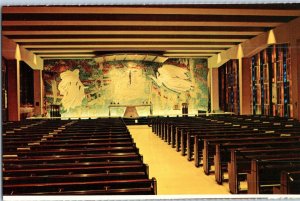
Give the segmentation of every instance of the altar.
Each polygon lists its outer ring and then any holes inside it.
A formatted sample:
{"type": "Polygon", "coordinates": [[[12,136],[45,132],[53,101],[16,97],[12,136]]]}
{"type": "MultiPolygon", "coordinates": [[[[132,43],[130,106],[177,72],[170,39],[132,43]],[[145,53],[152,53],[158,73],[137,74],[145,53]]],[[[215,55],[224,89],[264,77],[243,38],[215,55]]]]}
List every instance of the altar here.
{"type": "Polygon", "coordinates": [[[122,105],[116,104],[112,104],[108,106],[109,112],[109,116],[111,116],[111,110],[115,108],[122,108],[120,107],[126,108],[124,113],[123,117],[128,118],[135,118],[139,117],[138,113],[136,108],[139,107],[149,107],[149,113],[151,117],[153,114],[153,108],[152,104],[146,104],[130,105],[122,105]]]}

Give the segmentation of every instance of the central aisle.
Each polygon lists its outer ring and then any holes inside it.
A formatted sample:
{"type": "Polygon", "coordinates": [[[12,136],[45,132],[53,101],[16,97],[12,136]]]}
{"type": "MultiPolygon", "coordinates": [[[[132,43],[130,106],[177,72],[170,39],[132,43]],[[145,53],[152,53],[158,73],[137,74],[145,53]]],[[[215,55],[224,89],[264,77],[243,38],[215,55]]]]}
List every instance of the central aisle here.
{"type": "Polygon", "coordinates": [[[160,195],[201,194],[229,194],[228,188],[228,184],[218,185],[216,182],[213,174],[209,176],[205,175],[202,168],[196,168],[194,165],[194,161],[187,161],[186,157],[181,156],[180,152],[176,152],[173,148],[156,135],[152,133],[151,128],[146,125],[138,125],[136,126],[128,126],[129,129],[140,151],[144,158],[144,163],[148,164],[150,177],[155,177],[157,180],[157,194],[160,195]]]}

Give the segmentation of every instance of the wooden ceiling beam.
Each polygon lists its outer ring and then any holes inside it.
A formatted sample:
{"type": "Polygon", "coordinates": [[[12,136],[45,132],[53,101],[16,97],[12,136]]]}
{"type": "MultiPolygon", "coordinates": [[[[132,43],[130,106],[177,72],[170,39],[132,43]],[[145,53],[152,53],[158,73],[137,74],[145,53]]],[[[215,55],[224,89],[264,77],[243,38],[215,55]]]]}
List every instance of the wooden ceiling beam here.
{"type": "MultiPolygon", "coordinates": [[[[74,53],[83,54],[100,52],[102,51],[98,49],[93,50],[77,49],[35,49],[31,49],[31,52],[37,55],[44,54],[67,54],[74,53]]],[[[212,48],[210,49],[172,49],[164,51],[159,50],[156,52],[167,53],[179,53],[183,54],[190,53],[198,53],[211,54],[209,53],[216,54],[221,52],[226,48],[215,49],[217,48],[212,48]]],[[[110,51],[113,52],[120,52],[120,50],[113,50],[115,51],[110,51]]],[[[144,50],[145,52],[149,52],[149,50],[144,50]]],[[[141,52],[141,50],[138,51],[141,52]]]]}
{"type": "Polygon", "coordinates": [[[265,4],[244,6],[240,5],[228,5],[185,5],[113,6],[23,6],[2,7],[2,35],[7,37],[38,56],[44,59],[75,58],[91,58],[102,54],[122,52],[152,52],[174,58],[208,58],[269,30],[300,16],[300,4],[289,5],[283,4],[265,4]]]}
{"type": "Polygon", "coordinates": [[[26,39],[68,39],[72,40],[72,39],[76,40],[79,39],[86,40],[93,39],[97,40],[108,39],[119,39],[117,40],[126,39],[249,39],[253,37],[253,35],[153,35],[149,34],[135,35],[130,35],[126,34],[122,35],[110,35],[112,34],[106,35],[73,35],[71,39],[69,35],[33,35],[29,34],[31,35],[9,35],[9,38],[12,39],[16,40],[21,39],[19,40],[26,39]]]}
{"type": "Polygon", "coordinates": [[[138,39],[140,38],[131,39],[133,38],[127,39],[122,38],[118,39],[105,38],[101,39],[97,38],[91,39],[75,38],[77,39],[71,38],[67,39],[13,39],[14,42],[26,44],[24,43],[32,43],[51,42],[100,42],[232,42],[236,43],[244,41],[248,39],[193,39],[187,38],[189,39],[183,38],[172,39],[152,38],[144,38],[138,39]]]}
{"type": "Polygon", "coordinates": [[[210,47],[206,46],[202,47],[195,46],[197,47],[187,47],[183,46],[179,47],[167,47],[161,46],[163,47],[103,47],[92,47],[94,48],[88,47],[41,47],[43,48],[34,47],[28,48],[30,47],[25,48],[27,49],[34,53],[47,53],[54,52],[52,53],[59,52],[65,52],[80,51],[84,51],[86,50],[96,52],[124,52],[129,51],[133,52],[135,51],[139,52],[142,51],[147,52],[152,51],[152,52],[156,51],[161,52],[161,51],[165,52],[180,51],[215,51],[220,52],[225,50],[229,48],[227,47],[210,47]]]}
{"type": "Polygon", "coordinates": [[[60,54],[69,53],[93,53],[94,51],[95,50],[87,49],[65,49],[67,50],[61,49],[56,49],[58,50],[52,49],[48,49],[44,50],[46,49],[36,50],[37,49],[33,50],[31,48],[31,52],[38,55],[41,54],[45,54],[45,53],[49,54],[54,53],[52,54],[62,53],[60,54]]]}
{"type": "Polygon", "coordinates": [[[202,49],[196,50],[190,49],[182,50],[178,50],[174,49],[176,50],[168,50],[164,52],[167,53],[204,53],[202,52],[209,53],[218,53],[224,50],[222,49],[204,49],[200,50],[202,49]]]}
{"type": "Polygon", "coordinates": [[[88,35],[108,35],[106,34],[115,35],[122,35],[126,34],[137,35],[141,35],[145,34],[152,35],[159,35],[157,34],[164,35],[245,35],[249,36],[250,35],[254,36],[263,33],[263,31],[210,31],[137,31],[139,30],[131,31],[79,31],[37,31],[33,30],[23,31],[8,31],[2,30],[2,35],[5,35],[9,37],[9,35],[50,35],[48,34],[55,35],[83,35],[81,34],[88,35]]]}
{"type": "Polygon", "coordinates": [[[208,27],[217,26],[222,27],[226,26],[237,27],[275,27],[281,24],[283,22],[257,22],[253,21],[245,22],[237,22],[207,21],[203,21],[199,22],[195,21],[2,21],[2,27],[11,26],[67,26],[210,26],[208,27]]]}
{"type": "Polygon", "coordinates": [[[81,53],[75,54],[69,53],[67,54],[38,54],[41,58],[46,57],[75,57],[73,56],[80,57],[94,57],[97,55],[93,54],[87,54],[81,53]]]}
{"type": "Polygon", "coordinates": [[[115,45],[24,45],[23,47],[27,49],[33,48],[38,49],[51,48],[55,49],[68,48],[83,48],[85,47],[91,49],[96,48],[104,50],[114,48],[121,50],[130,49],[134,50],[135,49],[140,49],[147,48],[152,50],[158,48],[160,48],[164,50],[167,50],[171,48],[181,48],[185,49],[194,48],[196,49],[201,47],[212,48],[210,47],[221,48],[229,48],[235,46],[233,45],[222,45],[218,44],[210,45],[184,45],[155,45],[151,44],[143,45],[131,45],[133,44],[127,45],[121,45],[117,44],[115,45]]]}
{"type": "Polygon", "coordinates": [[[28,13],[35,13],[39,14],[43,13],[50,14],[63,14],[67,13],[74,14],[80,14],[84,13],[89,14],[148,14],[157,15],[166,14],[170,14],[185,15],[183,14],[192,15],[245,15],[254,16],[252,15],[261,16],[300,16],[300,10],[296,8],[291,10],[285,9],[243,9],[237,8],[235,9],[233,4],[232,8],[215,8],[211,6],[213,8],[170,8],[162,6],[160,7],[133,7],[127,6],[129,7],[120,6],[122,7],[110,6],[99,6],[95,7],[81,6],[45,6],[23,7],[25,6],[20,7],[14,6],[6,7],[2,7],[2,13],[19,13],[23,14],[28,13]]]}
{"type": "Polygon", "coordinates": [[[263,16],[235,15],[201,15],[203,14],[195,15],[188,14],[184,15],[170,15],[162,14],[158,15],[148,14],[92,14],[44,14],[40,13],[32,14],[31,13],[27,14],[13,13],[15,14],[2,14],[2,21],[28,21],[32,22],[39,21],[49,21],[74,22],[73,23],[84,21],[92,23],[101,23],[110,22],[111,24],[118,23],[117,26],[124,21],[124,24],[136,21],[137,23],[141,22],[158,23],[166,21],[169,22],[233,22],[260,22],[264,23],[281,22],[287,22],[299,16],[263,16]]]}
{"type": "Polygon", "coordinates": [[[178,56],[182,57],[186,57],[195,56],[193,57],[202,56],[207,56],[209,57],[215,55],[211,53],[210,54],[198,53],[188,53],[184,54],[178,53],[174,54],[176,53],[172,54],[174,53],[170,54],[172,53],[165,53],[167,54],[163,54],[163,56],[170,57],[178,57],[178,56]]]}
{"type": "Polygon", "coordinates": [[[95,57],[86,56],[88,57],[82,56],[70,56],[64,57],[58,56],[60,57],[40,57],[44,60],[52,60],[67,59],[90,59],[95,57]]]}
{"type": "Polygon", "coordinates": [[[120,46],[133,45],[144,45],[142,46],[149,45],[153,45],[151,46],[160,45],[188,45],[186,46],[193,45],[209,45],[207,46],[214,45],[223,45],[228,46],[240,44],[237,42],[229,42],[205,41],[201,42],[189,41],[183,42],[185,41],[133,41],[106,41],[98,42],[100,41],[92,42],[81,41],[79,42],[31,42],[17,43],[23,47],[32,46],[79,46],[83,45],[90,46],[90,45],[95,46],[105,46],[116,45],[120,46]]]}
{"type": "Polygon", "coordinates": [[[167,58],[192,58],[201,59],[199,58],[205,59],[207,59],[212,56],[170,56],[167,58]]]}
{"type": "MultiPolygon", "coordinates": [[[[81,53],[75,54],[70,53],[62,54],[47,54],[43,53],[45,54],[38,54],[41,58],[48,57],[46,58],[55,57],[93,57],[98,56],[95,54],[85,54],[81,53]]],[[[170,57],[178,57],[178,56],[182,57],[186,56],[187,57],[194,56],[192,57],[202,56],[209,57],[214,55],[214,53],[183,53],[169,54],[165,53],[167,54],[163,54],[163,56],[170,57]]]]}
{"type": "Polygon", "coordinates": [[[95,31],[110,31],[108,32],[116,31],[120,32],[121,31],[145,31],[149,32],[158,31],[200,31],[227,31],[232,32],[236,31],[241,32],[245,31],[252,32],[265,32],[271,29],[268,27],[243,27],[237,26],[239,27],[229,26],[215,26],[211,27],[207,26],[199,26],[195,27],[189,26],[61,26],[17,26],[5,26],[7,27],[2,27],[2,31],[85,31],[87,32],[92,30],[95,31]]]}

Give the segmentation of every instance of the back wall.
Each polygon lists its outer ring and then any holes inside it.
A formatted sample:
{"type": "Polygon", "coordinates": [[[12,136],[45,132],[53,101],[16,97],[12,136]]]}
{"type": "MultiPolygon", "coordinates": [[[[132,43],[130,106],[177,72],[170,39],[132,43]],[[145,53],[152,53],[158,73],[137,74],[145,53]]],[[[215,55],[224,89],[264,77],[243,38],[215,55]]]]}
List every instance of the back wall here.
{"type": "MultiPolygon", "coordinates": [[[[96,59],[65,59],[61,60],[45,60],[44,65],[43,76],[45,91],[44,106],[49,117],[49,109],[51,104],[57,104],[61,106],[60,112],[63,117],[79,117],[108,116],[109,112],[108,105],[127,105],[152,104],[153,108],[153,115],[174,115],[181,114],[181,109],[182,103],[187,103],[189,107],[189,113],[196,114],[198,110],[207,110],[208,102],[208,96],[207,77],[208,71],[206,59],[169,59],[162,63],[143,61],[115,61],[100,63],[96,62],[96,59]]],[[[111,116],[123,116],[125,108],[121,107],[111,108],[111,116]]],[[[150,115],[149,107],[137,107],[138,114],[141,116],[146,116],[150,115]]]]}

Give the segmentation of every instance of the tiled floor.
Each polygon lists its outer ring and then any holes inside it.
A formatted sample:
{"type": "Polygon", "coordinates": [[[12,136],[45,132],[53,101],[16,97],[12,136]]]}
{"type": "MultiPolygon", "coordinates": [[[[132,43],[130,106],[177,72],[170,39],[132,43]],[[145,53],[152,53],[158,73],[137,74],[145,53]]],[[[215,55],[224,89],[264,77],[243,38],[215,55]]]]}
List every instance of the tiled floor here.
{"type": "Polygon", "coordinates": [[[141,153],[144,157],[144,163],[148,164],[149,166],[150,177],[155,177],[157,180],[158,195],[178,195],[187,194],[191,195],[200,194],[229,194],[228,188],[228,184],[218,185],[215,181],[214,175],[207,176],[203,172],[203,168],[195,168],[193,161],[190,162],[178,152],[169,145],[154,134],[152,132],[150,127],[142,125],[143,126],[128,126],[129,129],[141,153]]]}

